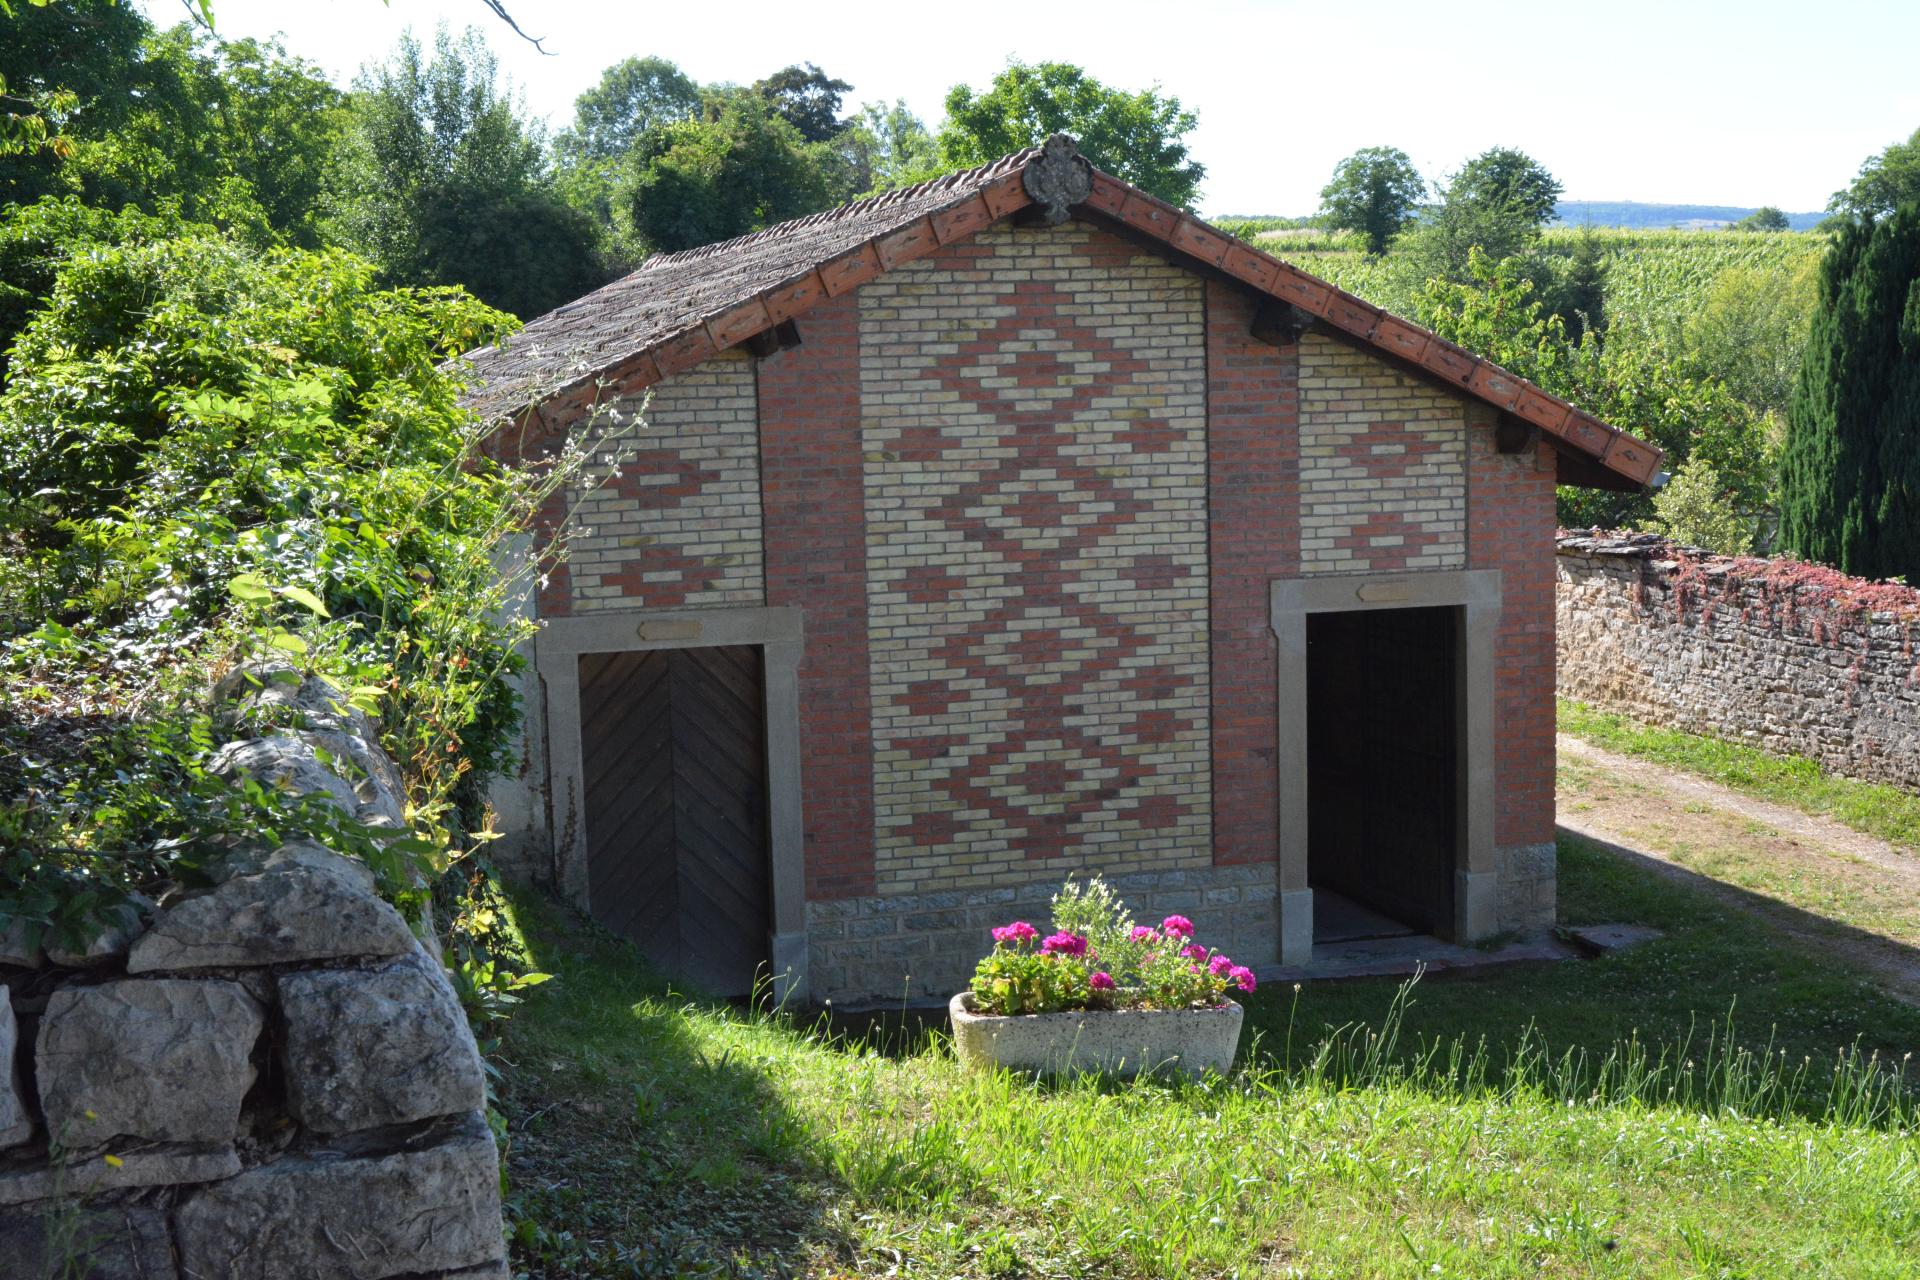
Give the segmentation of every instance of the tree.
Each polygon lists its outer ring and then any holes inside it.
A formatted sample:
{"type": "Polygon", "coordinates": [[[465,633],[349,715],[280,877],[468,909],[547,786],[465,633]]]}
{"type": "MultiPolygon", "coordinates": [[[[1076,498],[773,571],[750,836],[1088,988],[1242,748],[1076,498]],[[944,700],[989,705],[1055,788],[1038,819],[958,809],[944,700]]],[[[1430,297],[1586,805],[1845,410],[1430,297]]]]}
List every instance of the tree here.
{"type": "Polygon", "coordinates": [[[257,240],[312,245],[319,242],[314,212],[320,201],[323,174],[342,125],[341,95],[314,65],[289,56],[277,42],[218,42],[185,25],[156,33],[131,5],[79,3],[24,7],[8,23],[10,40],[0,43],[0,77],[29,102],[67,98],[42,121],[54,129],[52,143],[0,155],[0,192],[24,205],[43,195],[72,195],[112,209],[132,205],[151,211],[171,200],[187,218],[241,228],[257,240]]]}
{"type": "MultiPolygon", "coordinates": [[[[289,56],[279,41],[240,40],[220,43],[191,35],[184,25],[155,39],[181,62],[180,77],[194,108],[174,114],[176,133],[170,140],[174,183],[183,190],[235,178],[244,183],[278,241],[314,248],[323,240],[319,223],[328,169],[346,126],[345,97],[315,64],[289,56]]],[[[165,128],[162,121],[145,121],[149,129],[165,128]]]]}
{"type": "Polygon", "coordinates": [[[1589,332],[1599,335],[1605,332],[1606,251],[1602,239],[1590,224],[1581,228],[1572,252],[1566,259],[1564,269],[1545,286],[1551,310],[1562,319],[1572,337],[1578,342],[1589,332]]]}
{"type": "Polygon", "coordinates": [[[766,98],[750,90],[710,95],[708,118],[677,123],[649,133],[634,154],[634,168],[623,202],[634,231],[649,250],[672,252],[738,236],[781,221],[830,208],[846,194],[832,179],[829,144],[807,144],[795,126],[775,112],[766,98]]]}
{"type": "Polygon", "coordinates": [[[828,76],[812,62],[789,66],[756,83],[752,88],[771,103],[775,112],[792,124],[805,141],[812,143],[826,142],[836,136],[846,126],[838,119],[843,96],[853,88],[851,84],[828,76]]]}
{"type": "Polygon", "coordinates": [[[1818,305],[1797,384],[1789,404],[1781,480],[1781,545],[1806,558],[1861,576],[1920,578],[1920,201],[1881,217],[1854,215],[1840,231],[1822,262],[1818,305]]]}
{"type": "Polygon", "coordinates": [[[1920,128],[1908,140],[1891,144],[1879,154],[1865,161],[1850,187],[1833,194],[1828,208],[1838,213],[1873,216],[1889,213],[1899,205],[1920,200],[1920,128]]]}
{"type": "Polygon", "coordinates": [[[1504,210],[1537,228],[1552,220],[1563,186],[1543,166],[1518,149],[1495,147],[1468,161],[1451,181],[1446,192],[1447,201],[1489,210],[1504,210]]]}
{"type": "MultiPolygon", "coordinates": [[[[1430,279],[1414,314],[1441,335],[1607,420],[1634,431],[1661,448],[1673,468],[1697,457],[1714,467],[1720,488],[1739,511],[1758,511],[1766,507],[1773,470],[1763,419],[1705,369],[1655,340],[1637,343],[1603,342],[1591,331],[1575,342],[1561,319],[1547,311],[1530,277],[1516,273],[1527,261],[1496,262],[1478,250],[1470,252],[1467,283],[1430,279]]],[[[1653,508],[1647,497],[1564,487],[1559,493],[1558,516],[1569,527],[1614,526],[1648,518],[1653,508]]]]}
{"type": "Polygon", "coordinates": [[[932,133],[901,99],[892,104],[868,103],[836,140],[853,170],[852,186],[857,193],[868,194],[914,184],[939,175],[938,150],[932,133]]]}
{"type": "Polygon", "coordinates": [[[604,71],[599,83],[576,98],[574,124],[555,138],[555,147],[562,159],[571,162],[616,160],[629,152],[642,135],[650,130],[698,116],[701,105],[700,88],[671,61],[657,57],[630,57],[604,71]]]}
{"type": "Polygon", "coordinates": [[[1426,191],[1426,183],[1403,150],[1382,146],[1362,149],[1342,160],[1321,193],[1321,215],[1331,227],[1359,232],[1367,238],[1367,252],[1376,256],[1385,252],[1391,239],[1411,222],[1426,191]]]}
{"type": "Polygon", "coordinates": [[[1785,413],[1803,361],[1810,323],[1818,301],[1819,260],[1810,258],[1797,266],[1730,266],[1719,273],[1705,288],[1696,311],[1680,329],[1683,346],[1705,367],[1716,371],[1731,391],[1756,408],[1780,418],[1785,413]]]}
{"type": "Polygon", "coordinates": [[[548,178],[543,137],[498,80],[495,60],[478,31],[470,29],[456,42],[442,27],[430,61],[414,38],[405,35],[390,60],[366,67],[356,81],[350,128],[335,180],[341,208],[329,227],[335,238],[375,262],[388,285],[462,285],[489,305],[524,316],[540,314],[591,289],[606,277],[595,253],[596,235],[590,219],[565,203],[548,178]]]}
{"type": "Polygon", "coordinates": [[[1722,555],[1746,555],[1753,546],[1754,519],[1741,513],[1721,484],[1718,474],[1705,458],[1694,458],[1682,465],[1652,499],[1657,527],[1675,541],[1722,555]]]}
{"type": "Polygon", "coordinates": [[[134,94],[147,87],[139,52],[152,29],[134,5],[103,0],[72,0],[58,4],[19,4],[5,20],[5,38],[0,40],[0,81],[5,83],[5,117],[23,129],[36,120],[39,140],[22,137],[23,147],[0,150],[0,190],[8,200],[26,204],[44,195],[77,193],[78,181],[66,164],[75,139],[101,139],[120,127],[135,104],[134,94]],[[48,136],[66,140],[59,148],[36,144],[48,136]]]}
{"type": "Polygon", "coordinates": [[[1777,207],[1763,206],[1731,225],[1731,230],[1750,232],[1778,232],[1790,230],[1790,223],[1786,214],[1777,207]]]}
{"type": "Polygon", "coordinates": [[[1190,159],[1185,139],[1197,125],[1197,117],[1170,94],[1163,96],[1157,88],[1129,92],[1107,87],[1073,64],[1050,62],[1029,65],[1015,60],[979,95],[965,84],[953,86],[946,99],[947,118],[938,135],[942,167],[948,171],[981,165],[1044,141],[1052,133],[1063,132],[1076,137],[1081,153],[1098,167],[1170,203],[1188,207],[1195,199],[1206,169],[1190,159]]]}

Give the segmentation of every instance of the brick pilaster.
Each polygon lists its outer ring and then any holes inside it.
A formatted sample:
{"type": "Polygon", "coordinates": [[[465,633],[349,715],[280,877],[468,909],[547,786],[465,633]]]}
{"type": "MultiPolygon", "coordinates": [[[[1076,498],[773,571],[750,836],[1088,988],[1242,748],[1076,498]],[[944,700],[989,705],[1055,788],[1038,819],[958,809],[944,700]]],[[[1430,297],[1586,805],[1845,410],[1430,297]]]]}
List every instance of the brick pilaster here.
{"type": "Polygon", "coordinates": [[[1470,567],[1501,570],[1503,602],[1496,651],[1495,761],[1497,784],[1495,843],[1502,847],[1550,843],[1554,837],[1555,686],[1554,544],[1554,458],[1548,444],[1514,456],[1496,452],[1492,409],[1477,405],[1468,408],[1470,567]]]}
{"type": "Polygon", "coordinates": [[[1269,623],[1269,582],[1299,574],[1298,345],[1278,349],[1251,336],[1253,302],[1240,290],[1213,282],[1207,294],[1210,592],[1212,669],[1213,857],[1216,864],[1273,861],[1277,856],[1278,815],[1276,647],[1269,623]]]}
{"type": "Polygon", "coordinates": [[[863,506],[858,313],[854,298],[847,296],[817,305],[799,320],[803,344],[758,362],[758,389],[765,540],[766,599],[770,605],[804,608],[805,652],[800,668],[801,768],[806,839],[807,896],[814,901],[874,893],[873,751],[869,693],[866,534],[863,506]]]}

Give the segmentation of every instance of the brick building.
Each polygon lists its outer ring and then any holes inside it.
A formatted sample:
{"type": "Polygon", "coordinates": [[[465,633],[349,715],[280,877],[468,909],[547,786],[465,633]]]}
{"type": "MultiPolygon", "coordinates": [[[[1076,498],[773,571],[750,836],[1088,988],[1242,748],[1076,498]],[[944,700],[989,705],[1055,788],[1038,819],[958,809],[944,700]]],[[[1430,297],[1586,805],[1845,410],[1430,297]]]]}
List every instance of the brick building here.
{"type": "Polygon", "coordinates": [[[1058,137],[993,165],[686,253],[667,255],[474,356],[477,408],[501,418],[500,456],[532,457],[591,420],[595,466],[549,515],[578,528],[539,592],[526,776],[500,796],[526,865],[694,980],[735,992],[765,963],[818,999],[940,995],[964,982],[993,922],[1043,910],[1067,872],[1106,874],[1146,916],[1179,909],[1238,959],[1302,963],[1315,940],[1403,930],[1467,940],[1550,923],[1553,913],[1554,484],[1638,488],[1654,473],[1658,452],[1523,381],[1097,171],[1058,137]]]}

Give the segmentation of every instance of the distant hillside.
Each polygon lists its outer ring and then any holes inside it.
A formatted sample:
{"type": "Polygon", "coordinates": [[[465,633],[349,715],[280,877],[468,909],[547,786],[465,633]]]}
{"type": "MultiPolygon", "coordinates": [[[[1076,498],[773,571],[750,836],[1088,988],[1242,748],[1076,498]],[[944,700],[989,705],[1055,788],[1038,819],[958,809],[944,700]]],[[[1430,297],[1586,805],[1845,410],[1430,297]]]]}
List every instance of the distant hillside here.
{"type": "MultiPolygon", "coordinates": [[[[1556,207],[1557,222],[1566,225],[1588,225],[1640,229],[1709,229],[1734,223],[1754,212],[1755,208],[1623,201],[1562,201],[1556,207]]],[[[1825,212],[1788,213],[1791,230],[1809,230],[1828,216],[1825,212]]]]}
{"type": "MultiPolygon", "coordinates": [[[[1756,211],[1751,207],[1742,207],[1615,201],[1560,201],[1556,207],[1557,225],[1646,230],[1695,230],[1714,229],[1732,224],[1756,211]]],[[[1264,215],[1214,215],[1209,221],[1246,238],[1284,231],[1303,231],[1317,225],[1317,220],[1309,216],[1264,215]]],[[[1791,230],[1810,230],[1829,215],[1823,212],[1787,213],[1791,230]]]]}

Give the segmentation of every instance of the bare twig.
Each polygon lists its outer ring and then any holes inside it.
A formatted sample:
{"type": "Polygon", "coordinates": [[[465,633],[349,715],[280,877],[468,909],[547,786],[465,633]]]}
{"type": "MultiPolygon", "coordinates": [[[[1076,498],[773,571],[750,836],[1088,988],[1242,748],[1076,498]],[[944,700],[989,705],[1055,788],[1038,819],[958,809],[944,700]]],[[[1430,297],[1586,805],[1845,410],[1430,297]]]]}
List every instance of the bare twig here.
{"type": "Polygon", "coordinates": [[[543,48],[543,38],[537,38],[527,35],[504,7],[504,0],[481,0],[482,3],[539,52],[547,56],[555,56],[543,48]]]}

